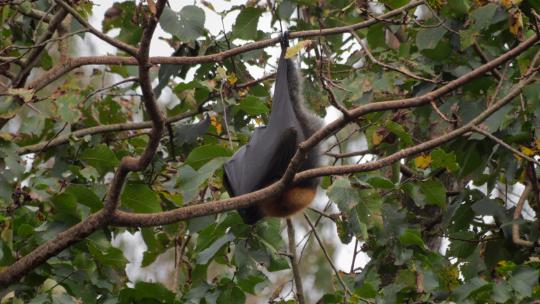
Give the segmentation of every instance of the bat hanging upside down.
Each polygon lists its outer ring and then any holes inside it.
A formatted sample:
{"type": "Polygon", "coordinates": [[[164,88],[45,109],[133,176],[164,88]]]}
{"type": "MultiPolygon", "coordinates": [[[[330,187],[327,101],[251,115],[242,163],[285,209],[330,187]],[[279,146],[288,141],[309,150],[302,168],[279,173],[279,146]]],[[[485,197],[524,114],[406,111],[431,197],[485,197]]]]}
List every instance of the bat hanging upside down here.
{"type": "MultiPolygon", "coordinates": [[[[224,166],[224,183],[232,197],[252,192],[265,187],[280,179],[284,173],[299,144],[311,136],[321,125],[320,120],[306,111],[301,94],[302,89],[299,75],[293,61],[284,57],[288,42],[285,37],[282,41],[282,53],[279,61],[270,119],[268,125],[256,128],[247,145],[240,148],[224,166]]],[[[253,224],[265,217],[287,217],[307,207],[312,201],[319,183],[319,178],[303,181],[286,190],[277,197],[268,199],[249,207],[238,210],[245,223],[253,224]]],[[[317,148],[310,150],[299,171],[305,170],[317,167],[320,156],[317,148]]]]}

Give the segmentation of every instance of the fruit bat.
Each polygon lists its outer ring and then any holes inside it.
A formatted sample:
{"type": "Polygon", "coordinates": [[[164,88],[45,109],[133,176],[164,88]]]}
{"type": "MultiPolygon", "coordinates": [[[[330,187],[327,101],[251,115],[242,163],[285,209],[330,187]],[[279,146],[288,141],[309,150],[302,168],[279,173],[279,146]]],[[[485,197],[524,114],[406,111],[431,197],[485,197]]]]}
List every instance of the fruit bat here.
{"type": "MultiPolygon", "coordinates": [[[[255,129],[247,145],[240,148],[224,166],[224,184],[231,196],[237,196],[255,191],[265,187],[281,178],[295,153],[299,144],[311,136],[320,126],[320,121],[305,109],[302,96],[301,79],[293,61],[285,58],[285,53],[288,43],[286,39],[282,39],[282,51],[279,61],[269,123],[255,129]]],[[[253,224],[265,217],[287,217],[301,210],[310,204],[314,197],[320,179],[310,179],[301,182],[284,191],[281,195],[266,200],[246,208],[242,208],[238,210],[245,223],[253,224]]],[[[320,156],[317,148],[312,148],[301,166],[299,171],[317,167],[320,156]]]]}

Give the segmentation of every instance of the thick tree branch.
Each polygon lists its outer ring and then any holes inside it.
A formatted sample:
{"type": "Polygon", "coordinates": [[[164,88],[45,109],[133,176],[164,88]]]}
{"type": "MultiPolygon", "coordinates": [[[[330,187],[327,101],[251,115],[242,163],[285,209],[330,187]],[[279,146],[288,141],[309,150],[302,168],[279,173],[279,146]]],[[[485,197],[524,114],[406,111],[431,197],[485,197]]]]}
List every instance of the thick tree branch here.
{"type": "MultiPolygon", "coordinates": [[[[284,177],[277,182],[265,188],[253,192],[228,199],[210,202],[152,214],[138,214],[116,211],[112,224],[118,226],[128,226],[139,227],[163,225],[170,224],[182,220],[246,207],[278,194],[291,182],[297,183],[311,178],[330,175],[341,175],[359,172],[373,171],[389,165],[404,158],[430,150],[454,139],[468,132],[472,131],[472,127],[476,126],[520,94],[522,88],[533,82],[535,74],[530,74],[528,78],[522,80],[503,98],[465,125],[446,134],[425,142],[399,151],[388,156],[372,162],[363,164],[323,167],[304,171],[291,176],[289,181],[284,177]]],[[[315,137],[325,133],[327,128],[331,128],[339,119],[316,133],[302,144],[313,141],[315,137]]],[[[291,160],[290,170],[297,170],[291,160]]],[[[371,104],[358,107],[363,109],[371,104]]],[[[465,75],[461,77],[469,77],[465,75]]]]}
{"type": "Polygon", "coordinates": [[[478,125],[521,93],[521,89],[534,81],[534,77],[529,77],[519,83],[503,98],[465,125],[446,134],[422,143],[399,151],[386,157],[377,160],[369,163],[318,168],[304,171],[296,175],[294,179],[294,183],[307,179],[321,176],[332,175],[342,175],[360,172],[365,172],[379,169],[407,157],[421,153],[430,150],[454,139],[468,132],[472,131],[474,127],[478,125]]]}
{"type": "Polygon", "coordinates": [[[111,182],[105,199],[103,208],[76,225],[59,234],[56,238],[45,243],[0,272],[0,286],[9,285],[50,258],[74,243],[85,238],[95,231],[107,225],[110,221],[117,207],[122,188],[129,172],[144,169],[152,159],[159,144],[163,127],[163,118],[159,110],[152,90],[149,72],[148,53],[149,45],[160,15],[167,0],[160,0],[157,4],[157,16],[151,16],[141,38],[141,46],[137,55],[139,62],[139,78],[143,94],[143,100],[146,110],[152,121],[152,129],[149,142],[145,150],[138,159],[127,156],[123,158],[111,182]]]}
{"type": "MultiPolygon", "coordinates": [[[[136,130],[150,128],[152,127],[152,121],[145,121],[143,122],[132,122],[104,125],[96,126],[82,129],[60,136],[50,139],[44,141],[36,144],[20,147],[18,153],[21,155],[31,153],[40,152],[46,149],[67,143],[70,138],[79,138],[88,135],[92,135],[112,132],[136,130]]],[[[203,105],[207,102],[204,102],[199,105],[197,110],[191,111],[173,116],[166,119],[164,123],[167,125],[201,113],[205,111],[203,105]]],[[[271,78],[275,76],[275,72],[261,78],[237,85],[235,88],[238,89],[246,88],[271,78]]],[[[100,89],[92,93],[86,97],[83,103],[92,96],[97,93],[126,82],[137,80],[137,78],[129,78],[104,88],[100,89]]]]}
{"type": "MultiPolygon", "coordinates": [[[[536,34],[512,49],[491,61],[469,72],[458,78],[435,90],[418,97],[390,101],[386,101],[367,104],[348,111],[349,117],[341,117],[318,131],[300,145],[298,150],[292,159],[283,177],[283,181],[287,184],[293,180],[295,174],[299,168],[308,150],[315,146],[324,139],[333,134],[345,126],[352,120],[366,114],[379,111],[390,110],[413,107],[417,107],[428,103],[435,99],[444,95],[470,81],[486,73],[495,67],[519,55],[537,42],[540,37],[536,34]]],[[[336,173],[326,173],[322,175],[338,174],[339,175],[351,173],[356,171],[347,172],[347,168],[355,165],[348,166],[334,167],[336,173]]],[[[319,168],[303,172],[302,174],[313,174],[314,170],[321,170],[321,172],[329,168],[319,168]]],[[[430,147],[419,151],[413,154],[422,152],[432,148],[430,147]]],[[[404,149],[397,153],[405,153],[404,149]]],[[[393,163],[394,159],[386,164],[393,163]]],[[[401,159],[401,156],[396,159],[401,159]]],[[[369,165],[374,163],[364,164],[369,165]]]]}
{"type": "MultiPolygon", "coordinates": [[[[472,130],[472,127],[477,125],[518,95],[523,87],[532,82],[537,71],[536,69],[512,89],[508,95],[500,100],[466,125],[449,133],[413,147],[408,148],[386,157],[368,164],[318,168],[296,174],[306,152],[325,138],[333,134],[350,122],[342,117],[317,132],[307,140],[301,144],[283,178],[274,184],[249,194],[229,199],[192,206],[155,214],[130,214],[116,210],[118,199],[121,189],[129,171],[143,169],[150,161],[158,144],[164,121],[155,103],[148,72],[151,63],[148,57],[148,45],[158,19],[154,15],[144,30],[138,57],[141,86],[144,97],[144,103],[153,125],[150,142],[140,158],[124,158],[113,179],[105,203],[104,209],[92,215],[85,220],[62,233],[55,239],[44,244],[0,272],[0,286],[12,283],[48,259],[75,242],[82,239],[107,224],[132,226],[153,226],[175,222],[183,219],[220,212],[247,206],[281,192],[291,182],[296,182],[318,176],[349,173],[374,170],[390,164],[401,159],[433,148],[472,130]]],[[[513,49],[484,65],[462,76],[438,89],[419,97],[374,103],[361,106],[350,111],[350,120],[372,112],[420,106],[453,90],[499,65],[515,57],[537,42],[538,36],[534,35],[513,49]]],[[[159,13],[163,8],[165,1],[158,1],[159,13]]]]}
{"type": "MultiPolygon", "coordinates": [[[[81,57],[72,59],[67,62],[56,66],[28,85],[28,88],[39,90],[68,72],[76,68],[86,65],[136,65],[137,61],[134,58],[121,56],[91,56],[89,57],[81,57]]],[[[165,57],[159,56],[150,58],[150,63],[155,65],[160,64],[192,65],[211,62],[221,62],[226,58],[254,50],[264,48],[279,43],[281,37],[276,37],[251,43],[222,52],[214,54],[192,57],[165,57]]],[[[291,32],[289,38],[305,38],[317,36],[324,36],[343,33],[368,27],[376,23],[381,19],[390,18],[403,13],[424,3],[424,0],[414,1],[400,8],[393,10],[381,15],[377,19],[373,18],[359,23],[347,26],[326,29],[291,32]]]]}

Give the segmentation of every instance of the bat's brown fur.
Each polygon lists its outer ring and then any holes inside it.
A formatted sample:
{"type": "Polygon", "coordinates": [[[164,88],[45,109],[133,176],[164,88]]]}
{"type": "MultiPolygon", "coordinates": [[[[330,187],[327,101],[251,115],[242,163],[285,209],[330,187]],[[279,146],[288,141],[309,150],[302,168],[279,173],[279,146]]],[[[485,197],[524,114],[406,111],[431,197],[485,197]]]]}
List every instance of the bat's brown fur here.
{"type": "Polygon", "coordinates": [[[265,216],[274,217],[288,217],[302,210],[312,202],[316,193],[316,189],[312,187],[295,187],[285,191],[281,196],[276,199],[269,200],[261,203],[259,206],[265,216]]]}

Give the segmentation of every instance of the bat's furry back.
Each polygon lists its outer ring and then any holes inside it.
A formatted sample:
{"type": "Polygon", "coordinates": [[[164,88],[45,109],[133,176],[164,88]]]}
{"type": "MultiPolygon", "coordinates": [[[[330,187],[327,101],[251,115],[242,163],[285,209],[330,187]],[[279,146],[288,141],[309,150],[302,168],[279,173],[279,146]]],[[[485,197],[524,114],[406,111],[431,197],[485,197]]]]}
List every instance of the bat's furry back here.
{"type": "MultiPolygon", "coordinates": [[[[305,101],[303,95],[303,84],[301,75],[295,64],[291,59],[287,59],[288,63],[287,68],[287,73],[289,80],[289,93],[296,114],[306,138],[308,138],[323,126],[321,119],[317,117],[306,108],[305,101]]],[[[313,168],[318,167],[320,160],[320,150],[318,145],[310,150],[300,169],[302,171],[313,168]]],[[[312,186],[316,187],[319,183],[319,179],[311,179],[301,183],[300,186],[312,186]]]]}

